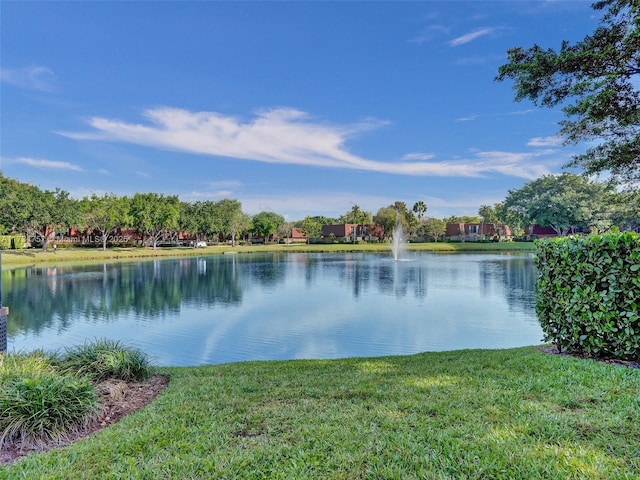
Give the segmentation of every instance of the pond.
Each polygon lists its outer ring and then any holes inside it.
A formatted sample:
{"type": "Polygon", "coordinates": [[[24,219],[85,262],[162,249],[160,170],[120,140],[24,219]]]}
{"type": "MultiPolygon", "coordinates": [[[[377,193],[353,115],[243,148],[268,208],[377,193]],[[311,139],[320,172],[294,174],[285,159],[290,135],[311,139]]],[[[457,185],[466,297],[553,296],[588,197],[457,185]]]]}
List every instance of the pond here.
{"type": "Polygon", "coordinates": [[[474,348],[508,348],[541,343],[542,331],[535,315],[535,268],[532,255],[447,254],[413,253],[404,261],[396,261],[388,254],[340,253],[277,253],[269,254],[231,254],[169,259],[21,268],[2,272],[3,304],[10,307],[7,329],[9,351],[54,350],[99,338],[111,338],[145,350],[158,365],[180,366],[274,359],[313,359],[410,354],[419,352],[474,348]]]}

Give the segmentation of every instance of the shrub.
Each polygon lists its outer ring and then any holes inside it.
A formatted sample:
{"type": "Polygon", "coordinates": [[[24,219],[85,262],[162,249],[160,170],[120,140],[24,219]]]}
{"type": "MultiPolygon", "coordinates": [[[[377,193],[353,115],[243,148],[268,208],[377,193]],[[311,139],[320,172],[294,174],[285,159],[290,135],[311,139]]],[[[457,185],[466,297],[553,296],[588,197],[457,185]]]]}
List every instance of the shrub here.
{"type": "Polygon", "coordinates": [[[25,247],[26,240],[24,235],[0,235],[0,249],[6,250],[9,249],[21,249],[25,247]]]}
{"type": "Polygon", "coordinates": [[[595,357],[611,357],[623,359],[640,359],[640,235],[630,232],[580,237],[559,238],[537,242],[536,264],[538,269],[536,311],[545,335],[545,340],[549,340],[561,350],[573,352],[595,357]]]}
{"type": "Polygon", "coordinates": [[[30,375],[36,372],[49,371],[53,371],[54,367],[52,363],[52,357],[39,349],[30,353],[20,353],[12,354],[0,353],[0,386],[9,379],[15,377],[20,377],[24,375],[30,375]]]}
{"type": "Polygon", "coordinates": [[[124,345],[120,342],[106,339],[98,339],[79,346],[67,349],[57,360],[58,366],[62,371],[82,375],[86,375],[97,382],[108,379],[133,380],[143,380],[149,377],[151,373],[151,367],[149,359],[145,353],[138,349],[124,345]]]}
{"type": "Polygon", "coordinates": [[[21,442],[25,445],[40,445],[52,441],[64,439],[66,435],[84,426],[99,410],[98,397],[94,387],[88,380],[56,371],[44,355],[38,353],[26,355],[0,354],[0,446],[8,442],[21,442]]]}

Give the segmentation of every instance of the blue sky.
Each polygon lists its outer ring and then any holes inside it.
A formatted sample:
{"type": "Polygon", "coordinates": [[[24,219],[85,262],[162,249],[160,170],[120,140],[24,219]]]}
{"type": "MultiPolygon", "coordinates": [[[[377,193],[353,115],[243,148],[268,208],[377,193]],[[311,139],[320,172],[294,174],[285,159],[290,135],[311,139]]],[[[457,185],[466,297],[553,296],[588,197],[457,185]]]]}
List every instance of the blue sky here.
{"type": "Polygon", "coordinates": [[[544,174],[558,173],[580,146],[563,147],[556,135],[562,111],[536,108],[530,102],[515,102],[511,82],[494,82],[498,67],[506,62],[506,49],[516,46],[558,48],[563,40],[574,42],[593,32],[600,18],[587,1],[263,2],[31,2],[1,1],[1,82],[0,169],[3,175],[47,189],[62,188],[78,198],[91,194],[151,192],[178,195],[182,201],[238,199],[248,214],[271,210],[295,221],[309,215],[339,216],[357,205],[372,213],[397,201],[427,203],[429,216],[475,215],[480,205],[501,202],[509,191],[544,174]]]}

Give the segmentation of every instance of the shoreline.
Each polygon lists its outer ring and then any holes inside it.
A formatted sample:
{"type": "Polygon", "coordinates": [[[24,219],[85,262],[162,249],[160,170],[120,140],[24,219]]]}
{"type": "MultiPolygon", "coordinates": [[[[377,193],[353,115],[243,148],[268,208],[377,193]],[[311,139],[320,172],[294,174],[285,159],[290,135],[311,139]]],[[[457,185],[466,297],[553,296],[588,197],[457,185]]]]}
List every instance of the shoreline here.
{"type": "MultiPolygon", "coordinates": [[[[62,263],[80,263],[160,258],[198,256],[231,253],[374,253],[391,252],[391,243],[379,244],[284,244],[252,245],[233,246],[227,245],[213,245],[202,248],[184,247],[159,247],[154,250],[149,247],[114,247],[106,249],[75,247],[44,251],[38,249],[6,250],[1,251],[2,270],[39,265],[44,266],[52,266],[62,263]]],[[[439,243],[418,243],[406,244],[410,252],[514,254],[535,253],[535,244],[528,242],[517,242],[491,243],[469,242],[454,243],[443,242],[439,243]]]]}

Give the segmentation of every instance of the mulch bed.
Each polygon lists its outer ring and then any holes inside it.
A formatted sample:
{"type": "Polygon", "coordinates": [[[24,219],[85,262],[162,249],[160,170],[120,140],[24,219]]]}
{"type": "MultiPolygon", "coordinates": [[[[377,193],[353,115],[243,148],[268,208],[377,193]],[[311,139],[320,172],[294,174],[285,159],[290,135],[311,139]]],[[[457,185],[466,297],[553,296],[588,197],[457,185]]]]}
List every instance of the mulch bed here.
{"type": "Polygon", "coordinates": [[[142,408],[155,399],[157,395],[165,389],[169,382],[169,376],[155,375],[144,381],[140,382],[108,381],[97,385],[97,389],[102,397],[100,402],[102,409],[98,416],[84,429],[74,434],[68,436],[63,440],[52,445],[46,445],[39,448],[31,446],[27,447],[19,444],[11,444],[2,448],[0,452],[0,465],[7,465],[28,454],[37,451],[44,451],[69,445],[104,428],[117,422],[125,416],[142,408]]]}
{"type": "Polygon", "coordinates": [[[568,356],[576,358],[597,361],[603,363],[619,365],[631,368],[635,368],[640,369],[640,361],[628,361],[613,359],[602,359],[589,357],[585,355],[581,355],[573,353],[564,352],[560,352],[556,346],[545,346],[538,349],[541,351],[548,354],[560,355],[564,356],[568,356]]]}

